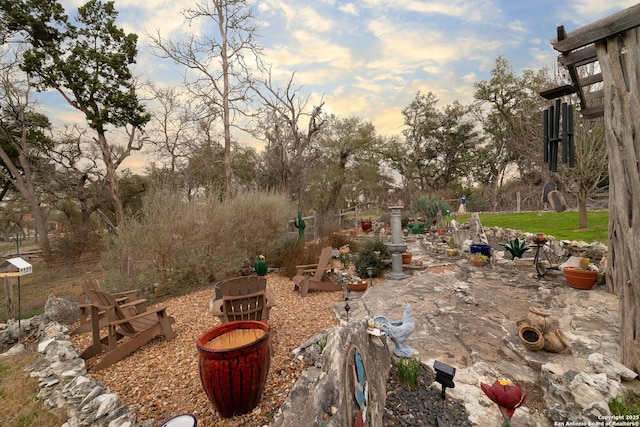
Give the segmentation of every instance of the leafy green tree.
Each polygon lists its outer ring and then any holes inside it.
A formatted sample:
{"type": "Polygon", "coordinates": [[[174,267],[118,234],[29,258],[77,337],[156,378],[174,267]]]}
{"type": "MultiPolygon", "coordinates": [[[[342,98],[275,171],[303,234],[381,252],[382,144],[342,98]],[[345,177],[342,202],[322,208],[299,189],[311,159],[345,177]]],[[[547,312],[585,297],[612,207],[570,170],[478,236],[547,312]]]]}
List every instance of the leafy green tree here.
{"type": "Polygon", "coordinates": [[[331,114],[327,121],[327,125],[319,134],[314,146],[317,159],[309,166],[312,170],[307,179],[307,190],[319,217],[319,231],[321,235],[329,231],[333,214],[344,196],[344,191],[349,178],[357,163],[366,159],[371,162],[380,141],[372,124],[357,117],[343,118],[331,114]]]}
{"type": "Polygon", "coordinates": [[[91,0],[79,8],[73,24],[65,14],[62,6],[57,2],[49,0],[0,0],[0,10],[9,29],[18,33],[29,45],[24,54],[22,67],[32,79],[33,85],[39,90],[55,89],[67,103],[84,114],[88,124],[97,134],[97,140],[109,183],[118,225],[124,221],[124,216],[116,169],[131,152],[143,148],[137,134],[149,120],[149,115],[139,101],[136,93],[135,80],[129,68],[134,63],[137,52],[137,35],[126,33],[115,25],[117,14],[113,1],[91,0]],[[106,135],[111,126],[126,129],[128,140],[125,147],[117,147],[108,142],[106,135]]]}
{"type": "Polygon", "coordinates": [[[478,133],[475,129],[475,121],[472,113],[473,106],[465,106],[457,101],[440,109],[437,106],[438,99],[433,93],[423,94],[419,92],[413,100],[402,112],[406,128],[403,132],[405,139],[404,145],[394,144],[386,149],[391,158],[394,168],[403,176],[410,195],[417,193],[449,187],[460,180],[469,177],[473,153],[480,141],[478,133]]]}
{"type": "Polygon", "coordinates": [[[497,202],[498,188],[502,186],[511,166],[515,166],[522,177],[528,174],[534,169],[539,171],[543,169],[540,145],[542,126],[542,111],[546,103],[538,94],[548,83],[545,70],[534,71],[525,69],[520,76],[516,74],[507,59],[498,55],[490,79],[474,83],[474,97],[481,108],[478,111],[484,132],[487,137],[487,143],[484,150],[491,161],[483,171],[477,171],[482,180],[493,191],[494,207],[497,202]]]}
{"type": "Polygon", "coordinates": [[[433,177],[437,156],[436,141],[438,128],[440,127],[440,117],[437,107],[438,99],[433,93],[423,94],[419,92],[408,107],[402,110],[406,128],[403,132],[405,139],[405,148],[398,153],[403,156],[398,159],[404,166],[398,171],[403,174],[409,194],[432,188],[433,177]]]}

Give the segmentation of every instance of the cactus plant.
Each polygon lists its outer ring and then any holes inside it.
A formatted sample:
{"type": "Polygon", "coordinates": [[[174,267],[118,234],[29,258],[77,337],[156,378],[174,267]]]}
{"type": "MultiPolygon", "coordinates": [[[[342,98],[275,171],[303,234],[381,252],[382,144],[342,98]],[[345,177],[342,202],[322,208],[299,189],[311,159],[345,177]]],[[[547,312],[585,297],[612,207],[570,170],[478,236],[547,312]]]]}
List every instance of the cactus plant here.
{"type": "Polygon", "coordinates": [[[580,259],[579,266],[582,270],[590,270],[589,266],[590,262],[590,259],[587,257],[583,257],[580,259]]]}
{"type": "Polygon", "coordinates": [[[267,274],[268,268],[266,259],[264,255],[259,255],[256,259],[254,263],[254,269],[256,273],[259,276],[263,276],[267,274]]]}
{"type": "Polygon", "coordinates": [[[294,219],[294,226],[298,229],[299,237],[300,241],[305,239],[304,231],[306,226],[304,219],[302,217],[301,211],[298,211],[297,218],[298,219],[294,219]]]}

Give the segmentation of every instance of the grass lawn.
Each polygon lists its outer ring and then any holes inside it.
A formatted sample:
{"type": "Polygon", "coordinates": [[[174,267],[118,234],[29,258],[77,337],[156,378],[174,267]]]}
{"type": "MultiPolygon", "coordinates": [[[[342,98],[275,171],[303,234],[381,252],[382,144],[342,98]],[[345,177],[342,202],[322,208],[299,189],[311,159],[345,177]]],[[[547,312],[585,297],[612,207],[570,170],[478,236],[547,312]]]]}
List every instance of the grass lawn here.
{"type": "MultiPolygon", "coordinates": [[[[557,240],[575,240],[589,243],[596,241],[607,244],[608,240],[608,211],[596,211],[587,213],[589,227],[585,229],[578,229],[579,225],[578,213],[574,211],[566,211],[561,213],[551,212],[529,212],[496,214],[488,213],[480,213],[480,220],[483,226],[496,226],[502,228],[508,228],[532,233],[539,232],[554,236],[557,240]]],[[[456,217],[459,222],[468,221],[469,215],[456,217]]]]}

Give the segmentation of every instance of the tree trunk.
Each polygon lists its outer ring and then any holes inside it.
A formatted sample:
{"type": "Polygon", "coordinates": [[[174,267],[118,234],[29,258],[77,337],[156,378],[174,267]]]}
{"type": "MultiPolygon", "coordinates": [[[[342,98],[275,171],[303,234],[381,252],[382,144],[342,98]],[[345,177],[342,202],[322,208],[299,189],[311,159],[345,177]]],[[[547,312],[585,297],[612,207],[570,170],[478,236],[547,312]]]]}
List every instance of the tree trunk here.
{"type": "MultiPolygon", "coordinates": [[[[36,231],[36,236],[41,235],[40,247],[44,258],[47,262],[52,260],[52,253],[45,222],[33,181],[33,175],[26,155],[24,154],[27,150],[24,143],[27,137],[25,128],[22,135],[20,144],[14,144],[19,153],[18,157],[22,170],[18,170],[12,159],[9,158],[4,149],[0,149],[0,158],[4,163],[11,173],[11,181],[29,205],[34,219],[36,231]]],[[[11,135],[2,133],[8,139],[13,137],[11,135]]],[[[21,115],[23,121],[24,116],[21,115]]]]}
{"type": "Polygon", "coordinates": [[[581,187],[578,192],[577,197],[577,203],[579,219],[579,229],[588,229],[587,206],[587,199],[588,193],[587,189],[581,187]]]}
{"type": "Polygon", "coordinates": [[[609,234],[608,259],[610,268],[607,275],[607,289],[619,296],[620,311],[621,361],[624,365],[636,372],[640,372],[640,258],[636,255],[640,244],[640,132],[638,128],[638,119],[640,115],[640,56],[639,29],[635,28],[596,43],[597,55],[602,72],[604,89],[604,109],[605,130],[609,161],[609,234]]]}
{"type": "Polygon", "coordinates": [[[116,218],[116,225],[119,226],[124,223],[124,212],[120,196],[118,179],[115,166],[109,149],[104,130],[98,130],[98,141],[102,155],[106,170],[107,178],[109,182],[116,218]]]}

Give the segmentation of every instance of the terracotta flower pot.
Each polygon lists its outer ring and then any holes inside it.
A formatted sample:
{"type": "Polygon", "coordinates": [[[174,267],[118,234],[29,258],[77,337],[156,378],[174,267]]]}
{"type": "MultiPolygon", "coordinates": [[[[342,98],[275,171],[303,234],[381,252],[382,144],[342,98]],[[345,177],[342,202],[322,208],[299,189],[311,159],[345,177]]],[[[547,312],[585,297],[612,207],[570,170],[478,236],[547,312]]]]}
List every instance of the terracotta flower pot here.
{"type": "Polygon", "coordinates": [[[565,267],[563,271],[565,279],[569,285],[574,288],[583,290],[587,290],[591,289],[594,285],[596,281],[597,277],[597,271],[593,271],[585,270],[575,267],[565,267]]]}
{"type": "Polygon", "coordinates": [[[563,334],[561,330],[554,330],[547,333],[543,335],[544,340],[544,344],[543,348],[547,351],[552,352],[561,352],[565,350],[570,347],[570,343],[567,337],[563,334]]]}
{"type": "Polygon", "coordinates": [[[479,267],[486,265],[487,261],[481,258],[471,257],[470,256],[470,261],[474,266],[479,267]]]}
{"type": "Polygon", "coordinates": [[[201,382],[206,393],[218,412],[223,417],[228,418],[249,412],[257,406],[262,395],[270,365],[271,350],[269,336],[269,325],[263,322],[255,321],[234,321],[214,327],[202,335],[197,342],[197,346],[199,353],[199,367],[201,382]]]}
{"type": "Polygon", "coordinates": [[[544,339],[542,333],[535,328],[531,326],[527,325],[522,325],[519,329],[519,336],[522,343],[527,349],[535,351],[544,348],[544,339]]]}
{"type": "Polygon", "coordinates": [[[361,292],[366,290],[368,286],[368,283],[366,282],[362,282],[364,283],[349,283],[348,286],[351,291],[357,292],[361,292]]]}
{"type": "Polygon", "coordinates": [[[412,253],[403,253],[402,256],[402,263],[405,264],[410,264],[411,262],[412,257],[412,253]]]}
{"type": "Polygon", "coordinates": [[[527,318],[529,324],[539,330],[543,334],[547,332],[550,329],[551,323],[550,315],[551,313],[545,310],[534,307],[529,307],[529,312],[527,318]]]}

